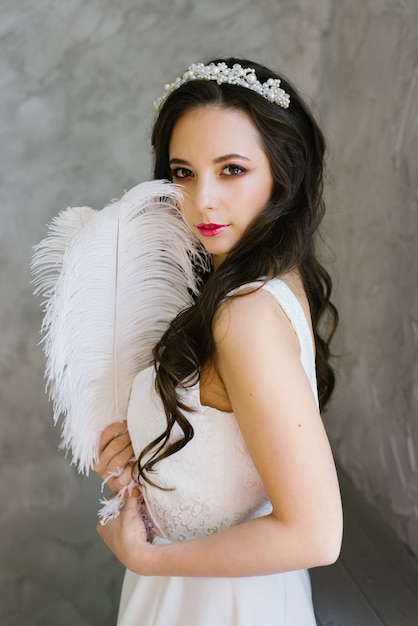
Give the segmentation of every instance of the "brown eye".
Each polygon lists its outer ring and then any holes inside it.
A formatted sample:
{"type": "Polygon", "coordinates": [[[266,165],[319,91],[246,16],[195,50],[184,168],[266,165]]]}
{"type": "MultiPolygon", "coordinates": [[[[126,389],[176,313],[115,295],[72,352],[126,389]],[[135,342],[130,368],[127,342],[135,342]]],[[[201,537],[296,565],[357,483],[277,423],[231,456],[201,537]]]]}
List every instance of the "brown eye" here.
{"type": "Polygon", "coordinates": [[[246,170],[240,166],[231,164],[231,165],[226,166],[223,170],[224,173],[228,176],[238,176],[244,173],[245,173],[246,170]]]}
{"type": "Polygon", "coordinates": [[[192,175],[192,172],[188,169],[186,168],[181,167],[171,170],[171,172],[173,178],[182,179],[186,178],[192,175]]]}

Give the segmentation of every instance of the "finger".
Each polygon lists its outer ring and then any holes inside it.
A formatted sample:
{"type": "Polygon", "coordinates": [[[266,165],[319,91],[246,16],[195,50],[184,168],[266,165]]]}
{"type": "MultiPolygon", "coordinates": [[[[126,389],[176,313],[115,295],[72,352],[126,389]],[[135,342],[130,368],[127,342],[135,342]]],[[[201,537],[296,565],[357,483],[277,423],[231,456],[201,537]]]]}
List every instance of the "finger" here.
{"type": "Polygon", "coordinates": [[[94,464],[93,467],[96,472],[100,474],[109,471],[117,471],[118,468],[123,468],[133,455],[133,451],[129,434],[123,434],[125,435],[120,435],[109,442],[105,449],[99,452],[99,457],[94,464]]]}
{"type": "Polygon", "coordinates": [[[123,426],[122,422],[110,426],[103,431],[99,443],[98,458],[95,462],[94,469],[99,472],[104,469],[112,458],[114,456],[124,449],[130,444],[130,439],[129,434],[126,429],[121,431],[117,426],[123,426]]]}
{"type": "Polygon", "coordinates": [[[127,433],[128,431],[127,426],[127,422],[128,421],[124,420],[119,422],[115,422],[106,427],[102,433],[100,438],[99,447],[100,451],[104,450],[111,441],[116,438],[127,433]]]}
{"type": "Polygon", "coordinates": [[[107,447],[103,452],[100,458],[100,466],[109,470],[114,471],[125,466],[133,455],[133,452],[130,438],[126,436],[122,436],[109,443],[107,447]]]}
{"type": "Polygon", "coordinates": [[[120,475],[121,476],[117,476],[111,477],[106,481],[106,485],[113,491],[118,491],[124,487],[124,486],[128,485],[132,478],[132,471],[133,463],[128,463],[120,475]]]}
{"type": "Polygon", "coordinates": [[[132,474],[133,462],[129,462],[126,466],[122,473],[119,477],[117,481],[118,485],[118,490],[124,486],[128,485],[132,479],[132,474]]]}
{"type": "Polygon", "coordinates": [[[128,450],[127,452],[113,459],[105,465],[96,466],[95,470],[104,481],[113,489],[119,490],[121,486],[129,482],[128,478],[131,474],[134,461],[131,450],[128,450]]]}
{"type": "Polygon", "coordinates": [[[134,487],[131,492],[126,495],[124,500],[123,509],[124,514],[125,518],[129,517],[138,518],[138,500],[142,497],[139,488],[134,487]]]}

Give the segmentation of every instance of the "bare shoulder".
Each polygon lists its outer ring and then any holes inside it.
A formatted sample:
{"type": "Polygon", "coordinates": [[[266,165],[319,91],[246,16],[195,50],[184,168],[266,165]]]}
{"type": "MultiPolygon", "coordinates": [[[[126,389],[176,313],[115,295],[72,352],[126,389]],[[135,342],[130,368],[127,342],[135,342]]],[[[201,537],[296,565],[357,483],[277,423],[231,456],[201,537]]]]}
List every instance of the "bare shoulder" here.
{"type": "Polygon", "coordinates": [[[219,308],[214,318],[213,335],[216,344],[239,341],[241,345],[250,342],[251,338],[261,340],[264,334],[275,343],[274,339],[291,344],[295,349],[299,350],[298,342],[292,324],[276,298],[267,290],[260,288],[244,288],[238,294],[226,299],[219,308]]]}

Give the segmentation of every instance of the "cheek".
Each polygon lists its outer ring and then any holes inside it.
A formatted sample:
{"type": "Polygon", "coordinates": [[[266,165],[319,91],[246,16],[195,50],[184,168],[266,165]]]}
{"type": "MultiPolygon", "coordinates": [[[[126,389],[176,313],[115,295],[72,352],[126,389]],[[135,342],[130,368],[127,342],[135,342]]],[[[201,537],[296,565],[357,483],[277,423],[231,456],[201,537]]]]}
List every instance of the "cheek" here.
{"type": "Polygon", "coordinates": [[[269,191],[269,187],[263,187],[268,190],[268,191],[260,194],[260,190],[256,191],[254,189],[253,193],[247,193],[247,205],[250,211],[254,217],[258,215],[264,208],[266,204],[267,204],[271,197],[271,193],[269,191]]]}
{"type": "Polygon", "coordinates": [[[192,214],[191,205],[190,201],[183,201],[180,207],[180,209],[183,219],[190,228],[193,224],[192,223],[192,214]]]}
{"type": "Polygon", "coordinates": [[[254,215],[258,214],[262,210],[272,197],[274,188],[274,181],[270,171],[262,171],[264,172],[259,172],[257,176],[248,180],[248,184],[244,190],[246,206],[250,209],[252,207],[254,215]]]}

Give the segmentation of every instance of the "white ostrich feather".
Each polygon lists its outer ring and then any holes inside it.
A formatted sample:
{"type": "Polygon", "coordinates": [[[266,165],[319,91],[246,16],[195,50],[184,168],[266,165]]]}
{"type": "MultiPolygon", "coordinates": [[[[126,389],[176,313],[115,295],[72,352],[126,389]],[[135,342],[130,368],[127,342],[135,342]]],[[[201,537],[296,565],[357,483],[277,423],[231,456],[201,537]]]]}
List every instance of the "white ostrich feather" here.
{"type": "Polygon", "coordinates": [[[177,313],[192,303],[191,293],[197,293],[198,287],[193,265],[200,264],[208,267],[209,260],[185,224],[177,207],[182,195],[176,186],[165,181],[152,181],[135,186],[118,201],[110,204],[98,212],[86,207],[66,209],[51,223],[49,235],[35,249],[32,264],[36,293],[44,298],[43,343],[47,360],[46,371],[47,387],[53,403],[55,424],[62,415],[62,447],[72,452],[72,462],[87,475],[98,454],[98,445],[101,433],[109,423],[125,419],[132,382],[137,373],[152,363],[152,349],[177,313]]]}
{"type": "Polygon", "coordinates": [[[97,212],[89,207],[84,206],[82,207],[69,207],[54,218],[49,226],[49,233],[47,237],[34,247],[35,253],[32,258],[31,269],[36,284],[35,295],[41,295],[45,297],[45,306],[54,290],[58,276],[62,268],[65,251],[72,236],[86,224],[97,212]]]}

